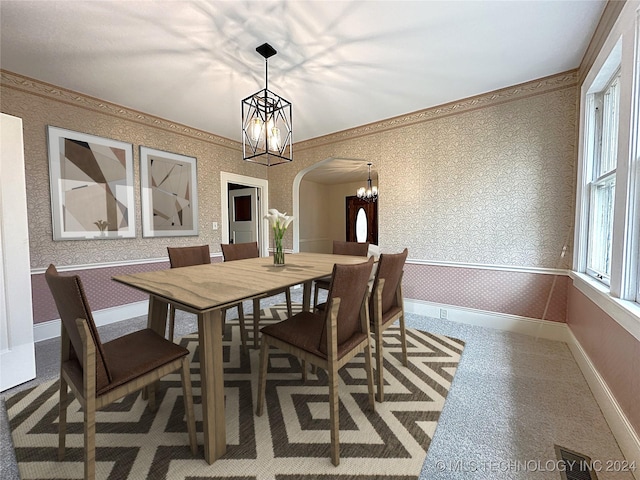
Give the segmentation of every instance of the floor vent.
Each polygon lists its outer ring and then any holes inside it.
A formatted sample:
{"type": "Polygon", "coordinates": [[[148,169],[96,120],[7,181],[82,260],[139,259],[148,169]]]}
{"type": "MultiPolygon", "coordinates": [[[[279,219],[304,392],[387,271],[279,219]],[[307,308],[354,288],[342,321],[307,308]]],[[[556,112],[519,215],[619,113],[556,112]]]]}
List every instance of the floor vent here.
{"type": "Polygon", "coordinates": [[[561,463],[560,470],[561,480],[599,480],[595,471],[596,466],[590,458],[585,455],[575,452],[561,446],[555,445],[556,454],[558,459],[561,463]]]}

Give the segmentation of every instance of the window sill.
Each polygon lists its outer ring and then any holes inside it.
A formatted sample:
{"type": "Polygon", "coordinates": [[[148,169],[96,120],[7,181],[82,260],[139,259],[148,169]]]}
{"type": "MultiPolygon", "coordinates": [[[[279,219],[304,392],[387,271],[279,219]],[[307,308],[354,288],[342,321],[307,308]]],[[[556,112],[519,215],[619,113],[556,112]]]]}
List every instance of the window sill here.
{"type": "Polygon", "coordinates": [[[573,279],[574,286],[585,295],[640,342],[640,305],[634,302],[619,299],[612,296],[609,291],[608,287],[589,276],[583,273],[572,271],[569,276],[573,279]]]}

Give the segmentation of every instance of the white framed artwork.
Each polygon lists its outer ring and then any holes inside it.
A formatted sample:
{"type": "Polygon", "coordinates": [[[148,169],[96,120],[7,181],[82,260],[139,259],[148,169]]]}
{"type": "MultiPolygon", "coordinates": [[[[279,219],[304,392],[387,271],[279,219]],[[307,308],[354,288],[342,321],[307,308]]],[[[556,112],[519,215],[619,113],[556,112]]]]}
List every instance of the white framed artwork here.
{"type": "Polygon", "coordinates": [[[198,236],[198,206],[196,158],[140,146],[140,159],[142,223],[143,237],[198,236]]]}

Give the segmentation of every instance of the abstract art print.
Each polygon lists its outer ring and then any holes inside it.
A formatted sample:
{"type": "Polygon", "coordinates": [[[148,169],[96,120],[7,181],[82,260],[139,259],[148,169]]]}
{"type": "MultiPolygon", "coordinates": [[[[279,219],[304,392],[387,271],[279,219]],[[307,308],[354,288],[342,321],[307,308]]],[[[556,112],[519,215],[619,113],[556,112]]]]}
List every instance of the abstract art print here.
{"type": "Polygon", "coordinates": [[[196,166],[196,158],[140,146],[141,174],[141,196],[143,237],[190,236],[198,235],[197,177],[196,166]]]}
{"type": "Polygon", "coordinates": [[[52,210],[53,240],[111,239],[135,237],[134,195],[133,178],[133,149],[132,144],[68,130],[56,127],[48,126],[48,145],[52,210]]]}

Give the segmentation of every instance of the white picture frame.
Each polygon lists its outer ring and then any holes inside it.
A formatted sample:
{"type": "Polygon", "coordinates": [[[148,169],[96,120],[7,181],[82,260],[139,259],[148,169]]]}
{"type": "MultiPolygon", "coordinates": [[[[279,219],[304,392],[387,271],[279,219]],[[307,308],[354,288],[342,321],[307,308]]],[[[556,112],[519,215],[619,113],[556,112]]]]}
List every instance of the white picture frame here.
{"type": "Polygon", "coordinates": [[[54,241],[76,240],[136,238],[133,161],[133,148],[132,144],[48,125],[47,129],[53,237],[54,241]]]}
{"type": "Polygon", "coordinates": [[[140,162],[142,225],[143,237],[157,237],[198,236],[197,158],[141,146],[140,151],[140,162]]]}

